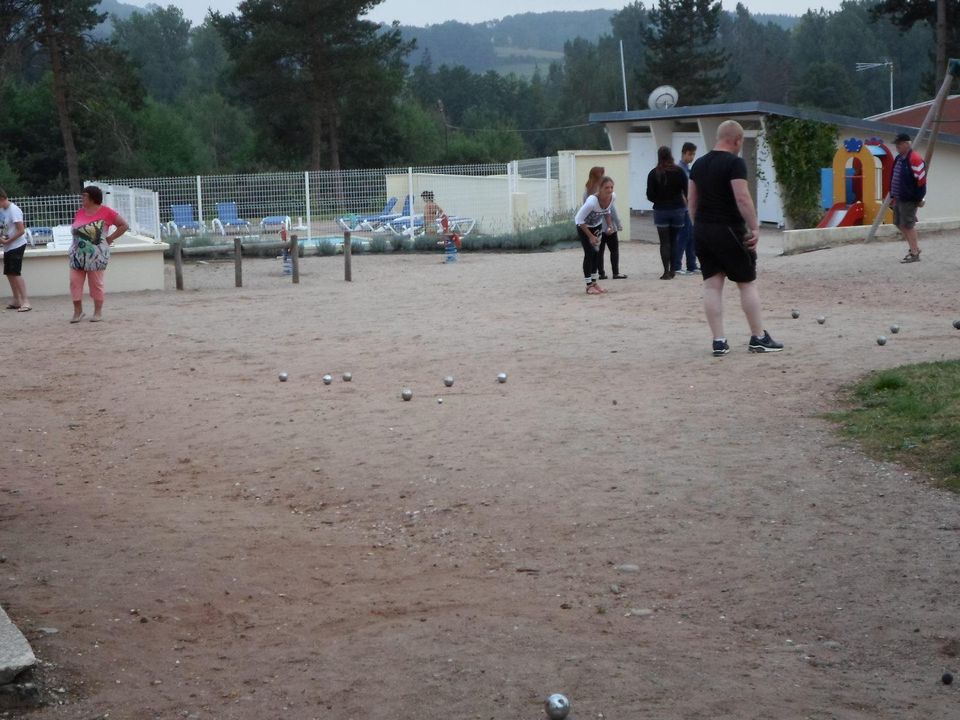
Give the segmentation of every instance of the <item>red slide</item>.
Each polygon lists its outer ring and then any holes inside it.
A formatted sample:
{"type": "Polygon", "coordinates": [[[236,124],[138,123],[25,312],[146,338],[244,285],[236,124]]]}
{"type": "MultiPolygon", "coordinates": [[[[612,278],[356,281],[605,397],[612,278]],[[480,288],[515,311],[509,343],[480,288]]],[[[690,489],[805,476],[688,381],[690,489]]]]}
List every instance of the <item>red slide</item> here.
{"type": "Polygon", "coordinates": [[[817,226],[817,228],[827,228],[852,226],[861,224],[864,213],[864,208],[862,202],[858,201],[849,206],[845,203],[835,203],[817,226]]]}

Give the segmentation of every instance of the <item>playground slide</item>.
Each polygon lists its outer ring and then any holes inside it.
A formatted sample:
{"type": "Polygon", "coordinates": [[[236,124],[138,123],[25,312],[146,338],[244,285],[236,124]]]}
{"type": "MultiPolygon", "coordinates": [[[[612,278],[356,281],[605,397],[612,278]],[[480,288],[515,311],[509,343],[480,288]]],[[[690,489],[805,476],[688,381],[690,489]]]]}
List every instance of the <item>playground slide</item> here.
{"type": "Polygon", "coordinates": [[[860,224],[863,218],[863,204],[858,201],[849,206],[845,203],[837,203],[833,205],[817,226],[817,228],[827,228],[853,226],[860,224]]]}

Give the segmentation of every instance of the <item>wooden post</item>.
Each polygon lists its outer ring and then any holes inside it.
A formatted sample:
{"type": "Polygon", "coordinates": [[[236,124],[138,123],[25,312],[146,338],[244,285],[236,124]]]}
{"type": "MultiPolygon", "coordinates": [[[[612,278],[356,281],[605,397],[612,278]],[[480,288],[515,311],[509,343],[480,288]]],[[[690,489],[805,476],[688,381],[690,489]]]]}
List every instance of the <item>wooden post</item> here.
{"type": "Polygon", "coordinates": [[[292,264],[292,280],[293,284],[299,284],[299,255],[298,236],[295,234],[290,237],[290,249],[292,264]]]}
{"type": "Polygon", "coordinates": [[[345,229],[344,234],[344,263],[345,281],[349,282],[352,281],[351,258],[352,254],[351,247],[351,232],[345,229]]]}
{"type": "Polygon", "coordinates": [[[173,244],[173,249],[175,272],[176,289],[181,291],[184,289],[183,280],[182,245],[182,241],[178,239],[173,244]]]}
{"type": "Polygon", "coordinates": [[[235,287],[242,287],[242,242],[240,237],[234,237],[235,263],[235,287]]]}

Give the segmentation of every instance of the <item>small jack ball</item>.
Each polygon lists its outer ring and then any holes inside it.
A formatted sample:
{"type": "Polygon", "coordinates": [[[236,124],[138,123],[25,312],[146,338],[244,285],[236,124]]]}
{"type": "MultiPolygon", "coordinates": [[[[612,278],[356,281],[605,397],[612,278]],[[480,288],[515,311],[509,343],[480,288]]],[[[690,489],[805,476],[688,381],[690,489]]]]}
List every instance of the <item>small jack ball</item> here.
{"type": "Polygon", "coordinates": [[[443,398],[442,397],[438,397],[437,399],[437,403],[440,404],[444,403],[443,402],[443,398]]]}
{"type": "Polygon", "coordinates": [[[798,310],[794,309],[791,313],[792,318],[795,319],[799,318],[800,314],[798,310]]]}
{"type": "Polygon", "coordinates": [[[333,379],[331,375],[328,374],[323,376],[323,382],[326,386],[327,385],[331,384],[333,379]]]}
{"type": "Polygon", "coordinates": [[[280,382],[286,382],[288,379],[288,374],[285,372],[280,372],[278,377],[280,382]]]}
{"type": "Polygon", "coordinates": [[[952,684],[953,680],[953,675],[949,672],[944,672],[941,678],[943,684],[948,685],[952,684]]]}
{"type": "Polygon", "coordinates": [[[882,346],[886,344],[887,340],[888,339],[884,336],[882,335],[878,337],[876,341],[878,345],[882,346]]]}
{"type": "Polygon", "coordinates": [[[818,316],[816,319],[818,323],[822,325],[823,324],[825,323],[826,319],[824,316],[818,316]]]}

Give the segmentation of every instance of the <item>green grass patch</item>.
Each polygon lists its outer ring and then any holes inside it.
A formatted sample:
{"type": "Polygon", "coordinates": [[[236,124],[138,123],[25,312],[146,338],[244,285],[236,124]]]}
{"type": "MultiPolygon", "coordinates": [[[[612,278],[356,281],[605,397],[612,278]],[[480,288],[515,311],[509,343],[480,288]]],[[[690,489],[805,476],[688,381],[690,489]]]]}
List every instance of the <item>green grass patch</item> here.
{"type": "Polygon", "coordinates": [[[837,423],[841,434],[856,439],[871,456],[901,464],[910,469],[921,471],[935,478],[938,486],[960,493],[960,360],[906,366],[873,373],[851,387],[845,388],[843,400],[848,409],[829,414],[830,419],[837,423]]]}

